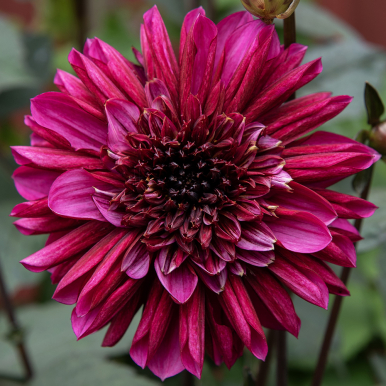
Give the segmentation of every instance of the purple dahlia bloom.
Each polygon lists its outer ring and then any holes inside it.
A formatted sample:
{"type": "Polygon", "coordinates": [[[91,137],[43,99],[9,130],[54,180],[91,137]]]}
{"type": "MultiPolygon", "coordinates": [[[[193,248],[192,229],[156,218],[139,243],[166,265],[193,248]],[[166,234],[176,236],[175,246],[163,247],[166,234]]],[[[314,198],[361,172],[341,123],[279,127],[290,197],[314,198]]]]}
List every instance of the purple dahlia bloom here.
{"type": "Polygon", "coordinates": [[[353,243],[361,237],[347,220],[371,216],[377,207],[369,202],[327,189],[336,182],[371,166],[380,157],[372,149],[340,135],[324,132],[304,136],[340,113],[352,100],[347,96],[331,97],[329,93],[319,93],[287,102],[290,95],[316,77],[323,70],[319,59],[300,66],[307,47],[295,43],[286,50],[280,45],[275,29],[243,12],[233,14],[216,25],[206,17],[202,7],[188,13],[182,26],[179,59],[175,57],[166,29],[157,8],[145,12],[141,33],[142,53],[134,49],[139,65],[133,64],[113,48],[97,38],[88,40],[82,53],[72,49],[68,59],[78,77],[59,70],[54,80],[61,92],[47,92],[32,99],[30,116],[25,121],[33,132],[30,147],[12,147],[15,160],[20,166],[13,175],[17,189],[27,201],[16,206],[10,215],[21,218],[14,223],[24,235],[50,233],[45,247],[22,261],[23,266],[34,272],[51,271],[53,283],[58,284],[53,298],[65,304],[76,304],[72,314],[74,334],[80,339],[109,325],[103,344],[110,347],[120,340],[137,312],[143,313],[130,350],[133,360],[142,367],[147,366],[163,380],[186,369],[200,378],[205,350],[217,364],[224,362],[230,368],[246,347],[258,358],[264,360],[268,349],[262,326],[287,331],[297,336],[301,325],[286,288],[316,306],[327,308],[329,293],[346,296],[348,291],[326,262],[348,267],[355,266],[356,255],[353,243]]]}

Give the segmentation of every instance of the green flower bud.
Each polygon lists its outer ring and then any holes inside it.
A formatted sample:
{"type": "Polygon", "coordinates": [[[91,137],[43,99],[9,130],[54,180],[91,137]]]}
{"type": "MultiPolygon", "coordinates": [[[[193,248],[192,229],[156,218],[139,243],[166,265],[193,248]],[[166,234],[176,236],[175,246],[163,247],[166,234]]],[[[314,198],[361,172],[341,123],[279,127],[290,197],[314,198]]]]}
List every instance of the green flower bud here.
{"type": "Polygon", "coordinates": [[[386,121],[382,122],[371,129],[369,137],[369,145],[374,149],[380,153],[383,157],[386,156],[386,121]]]}
{"type": "Polygon", "coordinates": [[[300,1],[301,0],[241,0],[242,4],[250,13],[268,23],[271,24],[274,18],[283,19],[287,18],[294,12],[300,1]]]}

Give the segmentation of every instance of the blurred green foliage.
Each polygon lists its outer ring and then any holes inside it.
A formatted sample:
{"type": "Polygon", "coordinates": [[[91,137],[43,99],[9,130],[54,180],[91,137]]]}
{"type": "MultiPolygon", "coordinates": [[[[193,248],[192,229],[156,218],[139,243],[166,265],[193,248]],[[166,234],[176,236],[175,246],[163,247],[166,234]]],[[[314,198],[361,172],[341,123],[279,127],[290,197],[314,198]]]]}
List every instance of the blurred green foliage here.
{"type": "MultiPolygon", "coordinates": [[[[139,369],[126,354],[136,326],[135,321],[123,341],[113,349],[100,349],[103,332],[77,342],[71,330],[70,319],[70,308],[49,300],[53,289],[47,275],[29,273],[17,262],[44,245],[44,236],[24,237],[12,227],[8,214],[13,206],[22,200],[15,191],[10,177],[15,166],[10,156],[9,145],[28,144],[29,131],[22,125],[23,114],[28,113],[29,98],[45,90],[53,89],[52,80],[56,67],[72,72],[67,60],[68,53],[77,41],[76,21],[72,0],[36,0],[35,28],[23,28],[0,14],[0,251],[10,292],[31,285],[38,285],[44,304],[32,304],[19,309],[18,316],[27,333],[27,344],[32,356],[37,375],[30,385],[40,386],[51,385],[128,385],[132,386],[161,384],[148,371],[139,369]]],[[[371,200],[380,207],[375,216],[365,221],[363,232],[366,239],[359,244],[358,267],[353,272],[349,286],[352,296],[345,299],[337,333],[334,340],[324,386],[357,386],[386,385],[386,255],[386,164],[381,162],[376,165],[371,200]]],[[[325,72],[303,90],[301,95],[319,91],[332,91],[336,94],[349,94],[355,97],[354,103],[341,115],[328,124],[324,128],[353,138],[361,130],[367,128],[367,119],[363,99],[364,82],[368,80],[386,97],[385,52],[366,43],[351,29],[306,1],[297,10],[299,42],[310,46],[307,61],[323,55],[325,72]]],[[[163,15],[174,45],[178,47],[179,30],[187,6],[182,0],[120,1],[95,0],[89,2],[89,37],[97,36],[112,45],[132,60],[131,46],[139,47],[139,29],[142,13],[155,2],[163,15]]],[[[296,298],[295,305],[302,322],[299,340],[289,337],[290,385],[299,386],[309,385],[329,313],[296,298]]],[[[205,363],[202,380],[195,384],[204,386],[241,386],[248,368],[255,375],[259,364],[247,351],[229,372],[224,366],[217,368],[208,358],[205,363]]],[[[0,339],[0,372],[21,372],[20,365],[10,344],[0,339]]],[[[216,0],[214,20],[218,21],[231,12],[243,9],[237,0],[216,0]]],[[[336,187],[340,191],[355,195],[350,181],[344,181],[336,187]]],[[[164,381],[167,386],[181,385],[183,375],[164,381]]],[[[7,327],[4,317],[0,313],[0,338],[7,333],[7,327]]],[[[274,385],[274,362],[271,369],[270,385],[274,385]]],[[[278,32],[281,36],[282,25],[277,21],[278,32]]],[[[0,385],[13,385],[5,382],[0,380],[0,385]]]]}

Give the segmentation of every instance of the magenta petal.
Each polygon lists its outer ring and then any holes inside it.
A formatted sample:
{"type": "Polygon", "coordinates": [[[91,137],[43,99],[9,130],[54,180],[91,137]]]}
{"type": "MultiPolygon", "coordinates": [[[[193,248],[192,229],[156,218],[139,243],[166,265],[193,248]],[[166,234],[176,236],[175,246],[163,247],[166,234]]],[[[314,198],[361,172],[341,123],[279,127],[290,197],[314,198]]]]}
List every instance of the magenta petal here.
{"type": "Polygon", "coordinates": [[[106,255],[127,232],[125,229],[115,229],[106,236],[100,239],[88,252],[84,254],[62,279],[59,283],[52,298],[64,304],[71,304],[75,303],[81,290],[86,282],[86,275],[92,276],[91,275],[94,269],[102,260],[106,255]]]}
{"type": "MultiPolygon", "coordinates": [[[[272,316],[282,329],[284,329],[288,331],[296,337],[298,337],[301,322],[295,311],[291,298],[288,293],[268,271],[258,269],[260,270],[254,270],[254,276],[247,276],[247,281],[253,290],[272,315],[272,316]]],[[[252,296],[252,301],[254,304],[257,312],[256,305],[259,306],[258,300],[253,297],[252,296]],[[257,300],[257,304],[253,301],[257,300]]]]}
{"type": "Polygon", "coordinates": [[[316,193],[312,190],[301,185],[295,182],[288,183],[293,190],[289,191],[282,191],[268,199],[275,205],[277,205],[282,208],[300,211],[308,212],[314,215],[324,222],[327,225],[331,224],[337,217],[335,210],[329,202],[321,196],[316,193]]]}
{"type": "Polygon", "coordinates": [[[135,296],[137,297],[132,298],[125,307],[112,318],[110,325],[102,343],[102,347],[111,347],[116,345],[121,339],[129,327],[131,323],[133,318],[138,310],[138,304],[141,300],[139,296],[135,296]]]}
{"type": "Polygon", "coordinates": [[[242,223],[242,232],[240,241],[237,243],[237,247],[249,251],[269,251],[274,249],[274,244],[276,241],[276,239],[270,228],[263,223],[256,222],[252,223],[242,223]]]}
{"type": "Polygon", "coordinates": [[[11,217],[20,217],[31,218],[42,217],[52,213],[48,206],[48,198],[44,198],[34,201],[29,201],[21,203],[15,206],[10,214],[11,217]]]}
{"type": "Polygon", "coordinates": [[[79,296],[76,307],[77,316],[83,316],[103,302],[114,290],[124,276],[119,268],[121,259],[126,250],[134,241],[137,237],[138,231],[128,231],[116,244],[108,253],[104,259],[99,265],[88,281],[84,286],[79,296]]]}
{"type": "Polygon", "coordinates": [[[220,296],[220,302],[224,310],[240,338],[250,351],[259,359],[265,360],[268,350],[266,339],[262,328],[247,292],[241,279],[237,276],[231,275],[225,287],[225,289],[220,296]]]}
{"type": "Polygon", "coordinates": [[[178,268],[167,275],[163,274],[159,262],[159,258],[156,258],[154,265],[159,279],[164,287],[173,297],[176,301],[182,304],[186,303],[192,295],[197,285],[198,281],[198,277],[190,267],[188,264],[183,264],[178,268]]]}
{"type": "Polygon", "coordinates": [[[179,59],[180,67],[182,63],[182,57],[184,50],[187,37],[191,29],[199,15],[205,16],[205,10],[201,7],[197,7],[199,8],[194,9],[191,11],[185,16],[181,30],[180,42],[179,59]]]}
{"type": "Polygon", "coordinates": [[[11,149],[16,162],[20,165],[31,166],[45,169],[56,170],[68,170],[78,168],[93,170],[105,168],[99,158],[97,158],[82,154],[78,154],[72,151],[63,150],[44,147],[16,146],[12,146],[11,149]]]}
{"type": "Polygon", "coordinates": [[[89,247],[99,241],[99,239],[109,233],[112,229],[110,224],[94,221],[89,221],[61,238],[48,245],[44,248],[21,261],[22,264],[28,269],[34,272],[40,272],[46,270],[51,267],[55,266],[89,247]]]}
{"type": "Polygon", "coordinates": [[[95,309],[83,317],[78,317],[76,313],[74,308],[71,315],[71,320],[73,331],[79,340],[81,336],[89,327],[95,319],[100,309],[100,307],[95,309]]]}
{"type": "Polygon", "coordinates": [[[289,210],[280,208],[276,210],[278,218],[268,217],[265,220],[269,227],[283,246],[287,249],[295,252],[312,253],[319,251],[326,247],[331,242],[332,237],[328,228],[324,223],[311,213],[299,211],[289,210]]]}
{"type": "Polygon", "coordinates": [[[268,268],[291,290],[300,297],[309,302],[323,308],[327,309],[329,298],[329,291],[324,281],[313,271],[302,264],[297,262],[302,260],[290,252],[281,249],[281,255],[276,258],[275,263],[270,265],[268,268]],[[285,258],[289,255],[290,259],[285,258]],[[284,252],[286,257],[282,256],[284,252]]]}
{"type": "Polygon", "coordinates": [[[117,190],[110,185],[102,182],[95,178],[89,173],[79,168],[78,170],[68,171],[55,181],[50,190],[49,197],[49,206],[52,211],[62,216],[83,219],[93,219],[101,221],[106,221],[105,217],[100,213],[91,196],[95,193],[95,188],[105,191],[117,190]]]}
{"type": "Polygon", "coordinates": [[[272,263],[275,259],[275,256],[274,251],[270,251],[262,252],[251,250],[246,250],[239,248],[236,251],[236,255],[237,259],[239,259],[251,265],[259,267],[265,267],[272,263]]]}
{"type": "Polygon", "coordinates": [[[32,99],[31,104],[31,109],[32,115],[38,124],[52,130],[67,139],[76,150],[83,149],[91,149],[99,152],[101,146],[106,143],[107,135],[107,125],[97,118],[83,110],[76,104],[72,98],[64,94],[53,92],[47,92],[32,99]]]}
{"type": "Polygon", "coordinates": [[[248,12],[242,11],[240,12],[234,13],[220,21],[217,26],[218,32],[218,39],[216,55],[215,64],[215,69],[216,69],[220,61],[225,45],[229,38],[232,33],[238,28],[252,21],[253,21],[253,16],[248,12]]]}
{"type": "Polygon", "coordinates": [[[114,211],[115,210],[110,210],[110,203],[109,199],[105,196],[103,197],[93,196],[93,201],[95,205],[104,218],[109,222],[117,227],[122,227],[122,221],[124,214],[124,212],[114,211]]]}
{"type": "Polygon", "coordinates": [[[202,369],[204,363],[205,345],[205,296],[203,290],[199,285],[188,302],[180,306],[179,325],[179,337],[181,353],[181,359],[185,368],[194,375],[199,378],[201,377],[202,369]]]}
{"type": "MultiPolygon", "coordinates": [[[[61,135],[54,131],[44,127],[40,125],[30,116],[25,116],[24,122],[26,126],[27,126],[32,130],[33,134],[38,136],[42,138],[56,148],[61,149],[70,149],[72,144],[61,135]]],[[[32,134],[31,137],[32,139],[32,134]]],[[[32,146],[32,141],[31,144],[32,146]]]]}
{"type": "Polygon", "coordinates": [[[126,271],[126,274],[130,277],[134,279],[140,279],[144,277],[148,273],[150,265],[151,259],[149,253],[146,248],[145,244],[141,240],[137,240],[127,251],[123,259],[121,269],[122,271],[126,271]]]}
{"type": "Polygon", "coordinates": [[[357,197],[344,194],[324,189],[314,189],[317,193],[328,200],[332,205],[340,218],[354,219],[365,218],[372,216],[377,208],[376,205],[372,204],[372,203],[357,197]]]}
{"type": "MultiPolygon", "coordinates": [[[[130,313],[126,311],[126,315],[128,318],[128,324],[125,324],[127,328],[136,312],[138,308],[137,306],[139,302],[141,293],[137,290],[141,287],[141,281],[128,279],[125,283],[117,288],[101,305],[101,307],[96,307],[98,310],[97,316],[87,328],[84,328],[81,334],[78,338],[83,338],[101,329],[125,307],[129,301],[132,303],[129,308],[131,312],[130,313]]],[[[93,310],[88,313],[93,314],[93,310]]]]}
{"type": "Polygon", "coordinates": [[[332,230],[333,240],[327,247],[322,250],[318,252],[314,253],[314,256],[322,260],[345,267],[356,267],[356,251],[352,241],[346,236],[333,231],[332,230]]]}
{"type": "Polygon", "coordinates": [[[72,229],[82,224],[82,222],[72,219],[66,219],[53,215],[44,217],[40,218],[24,218],[17,220],[14,224],[21,233],[25,235],[32,235],[48,233],[70,229],[72,229]]]}
{"type": "Polygon", "coordinates": [[[160,345],[159,349],[157,351],[149,361],[148,364],[149,369],[163,381],[167,378],[171,377],[179,373],[185,369],[184,365],[182,364],[179,340],[178,325],[178,317],[174,317],[171,322],[163,340],[160,345]]]}
{"type": "Polygon", "coordinates": [[[14,180],[16,188],[19,194],[24,198],[28,200],[36,200],[41,199],[47,197],[52,184],[59,177],[61,173],[57,171],[45,170],[32,168],[27,166],[21,166],[13,173],[12,177],[14,180]]]}
{"type": "Polygon", "coordinates": [[[223,269],[221,272],[215,275],[210,275],[204,271],[202,270],[198,270],[197,273],[203,282],[209,289],[215,293],[219,294],[224,290],[226,282],[228,277],[228,273],[227,269],[223,269]]]}

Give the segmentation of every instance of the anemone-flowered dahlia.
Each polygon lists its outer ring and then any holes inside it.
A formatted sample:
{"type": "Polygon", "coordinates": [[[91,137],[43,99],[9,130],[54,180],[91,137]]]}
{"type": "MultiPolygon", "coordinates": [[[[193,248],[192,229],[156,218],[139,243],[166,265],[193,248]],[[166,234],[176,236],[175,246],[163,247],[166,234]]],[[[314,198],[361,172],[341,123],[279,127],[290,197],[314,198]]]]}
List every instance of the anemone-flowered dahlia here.
{"type": "Polygon", "coordinates": [[[329,93],[319,93],[285,103],[291,94],[316,77],[322,70],[320,59],[300,66],[306,47],[295,43],[287,49],[281,48],[275,29],[243,12],[235,13],[215,25],[200,8],[188,13],[182,26],[179,56],[177,60],[158,9],[154,7],[145,14],[141,34],[142,53],[134,49],[139,65],[131,63],[109,45],[96,38],[87,41],[83,54],[73,49],[68,58],[78,77],[59,70],[54,80],[61,92],[48,92],[33,98],[26,123],[32,130],[31,147],[12,147],[16,162],[21,165],[13,175],[17,189],[27,201],[16,206],[11,215],[22,218],[14,223],[24,235],[50,233],[45,247],[22,261],[23,266],[34,272],[49,270],[57,287],[53,299],[66,304],[76,304],[72,314],[72,326],[77,337],[82,338],[110,324],[102,345],[111,346],[120,340],[137,312],[143,313],[130,349],[133,360],[142,367],[147,366],[163,380],[185,369],[200,377],[205,350],[218,365],[223,361],[230,368],[246,347],[258,358],[264,359],[268,348],[262,327],[286,330],[297,337],[300,324],[287,290],[316,305],[327,308],[329,293],[348,296],[348,291],[326,263],[355,267],[354,243],[361,237],[347,220],[371,216],[376,207],[367,201],[326,189],[337,181],[370,167],[380,156],[366,146],[339,135],[323,132],[305,135],[342,111],[352,99],[347,96],[331,97],[329,93]]]}

